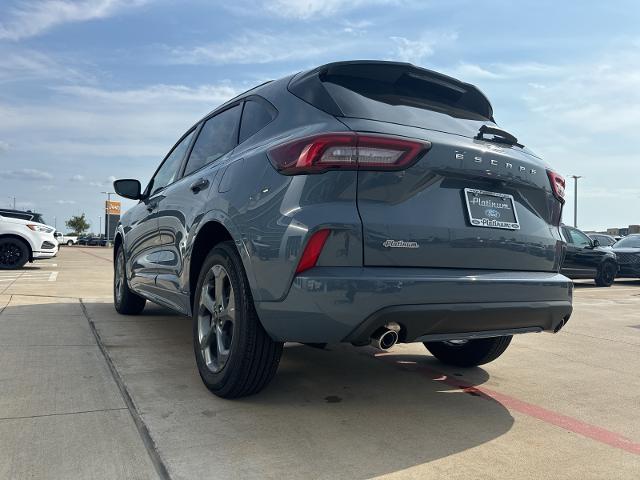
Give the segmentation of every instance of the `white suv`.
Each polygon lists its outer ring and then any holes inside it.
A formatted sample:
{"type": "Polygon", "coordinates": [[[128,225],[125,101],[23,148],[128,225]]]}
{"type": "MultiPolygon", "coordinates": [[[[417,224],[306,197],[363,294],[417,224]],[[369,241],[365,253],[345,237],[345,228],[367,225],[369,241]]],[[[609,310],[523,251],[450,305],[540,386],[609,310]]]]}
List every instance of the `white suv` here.
{"type": "Polygon", "coordinates": [[[0,216],[0,269],[13,269],[20,268],[28,262],[55,257],[58,250],[58,243],[54,236],[55,228],[39,223],[23,219],[0,216]]]}

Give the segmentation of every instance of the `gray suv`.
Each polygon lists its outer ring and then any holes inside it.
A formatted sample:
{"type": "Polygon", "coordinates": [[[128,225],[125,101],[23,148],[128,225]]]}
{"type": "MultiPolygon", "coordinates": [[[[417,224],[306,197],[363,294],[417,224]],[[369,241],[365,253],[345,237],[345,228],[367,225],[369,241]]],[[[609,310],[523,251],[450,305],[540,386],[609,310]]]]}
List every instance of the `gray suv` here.
{"type": "Polygon", "coordinates": [[[192,317],[195,358],[202,380],[213,393],[230,399],[260,391],[276,373],[284,342],[372,344],[386,350],[398,342],[420,342],[443,363],[466,367],[488,363],[504,353],[514,334],[541,331],[558,332],[572,312],[572,282],[558,272],[566,248],[559,231],[565,180],[494,121],[491,103],[476,87],[444,75],[404,63],[356,61],[329,64],[258,86],[225,103],[187,130],[167,155],[144,190],[138,180],[124,179],[113,183],[118,194],[140,202],[122,216],[115,238],[114,303],[121,314],[139,314],[148,300],[192,317]]]}

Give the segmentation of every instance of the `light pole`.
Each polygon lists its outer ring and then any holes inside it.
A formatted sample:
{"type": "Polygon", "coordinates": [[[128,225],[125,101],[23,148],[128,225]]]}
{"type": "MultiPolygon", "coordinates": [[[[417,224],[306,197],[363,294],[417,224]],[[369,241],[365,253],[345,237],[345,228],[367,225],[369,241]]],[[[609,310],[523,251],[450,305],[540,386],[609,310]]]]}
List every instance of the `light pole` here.
{"type": "Polygon", "coordinates": [[[578,202],[577,204],[578,198],[578,179],[583,177],[581,176],[573,175],[571,176],[574,180],[574,228],[577,228],[577,210],[578,202]]]}
{"type": "Polygon", "coordinates": [[[99,216],[99,231],[100,233],[102,228],[101,225],[101,216],[99,216]]]}
{"type": "Polygon", "coordinates": [[[110,204],[110,196],[116,192],[111,192],[103,191],[102,194],[106,194],[107,196],[107,204],[105,209],[106,215],[106,240],[108,246],[110,242],[110,216],[109,212],[108,207],[110,204]]]}

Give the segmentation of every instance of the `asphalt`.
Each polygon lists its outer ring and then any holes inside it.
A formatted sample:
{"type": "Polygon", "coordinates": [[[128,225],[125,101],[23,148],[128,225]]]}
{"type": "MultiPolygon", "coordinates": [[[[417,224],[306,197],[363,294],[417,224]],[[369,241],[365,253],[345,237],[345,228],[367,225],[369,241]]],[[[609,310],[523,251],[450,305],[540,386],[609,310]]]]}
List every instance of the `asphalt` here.
{"type": "Polygon", "coordinates": [[[597,288],[583,281],[575,289],[575,314],[559,335],[532,334],[516,337],[505,354],[490,365],[472,369],[447,368],[434,360],[420,344],[396,346],[388,353],[336,344],[323,350],[295,344],[287,345],[277,376],[264,393],[232,402],[212,396],[200,382],[193,358],[190,320],[149,303],[141,317],[118,316],[111,305],[112,251],[104,248],[66,247],[55,259],[39,262],[17,272],[0,272],[0,479],[193,479],[197,478],[280,479],[428,479],[433,478],[640,479],[640,281],[620,281],[610,288],[597,288]]]}

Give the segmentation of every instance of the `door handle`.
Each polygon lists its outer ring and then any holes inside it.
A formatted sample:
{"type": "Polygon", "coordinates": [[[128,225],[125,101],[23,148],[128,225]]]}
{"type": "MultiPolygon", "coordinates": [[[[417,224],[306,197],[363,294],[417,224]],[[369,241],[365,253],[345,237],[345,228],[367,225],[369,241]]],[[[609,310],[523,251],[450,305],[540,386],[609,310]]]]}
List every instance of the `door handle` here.
{"type": "Polygon", "coordinates": [[[209,186],[209,182],[210,181],[205,178],[199,178],[194,182],[190,185],[190,189],[195,193],[197,193],[201,190],[209,186]]]}

